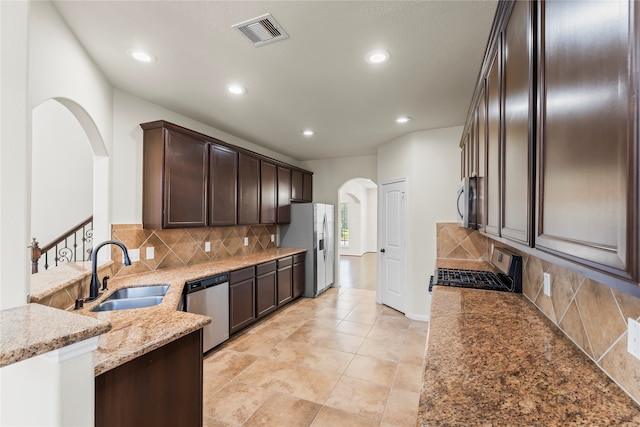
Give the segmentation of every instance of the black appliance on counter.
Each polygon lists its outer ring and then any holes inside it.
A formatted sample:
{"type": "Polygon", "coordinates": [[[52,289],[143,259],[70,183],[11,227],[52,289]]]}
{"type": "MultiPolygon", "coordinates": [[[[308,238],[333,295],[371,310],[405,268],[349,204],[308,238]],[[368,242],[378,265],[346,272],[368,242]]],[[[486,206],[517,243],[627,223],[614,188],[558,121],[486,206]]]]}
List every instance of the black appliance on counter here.
{"type": "Polygon", "coordinates": [[[435,275],[430,277],[429,290],[431,293],[434,285],[481,289],[508,292],[522,293],[522,257],[504,248],[497,248],[492,252],[491,263],[499,273],[494,273],[489,271],[475,270],[468,270],[448,268],[437,268],[435,275]]]}

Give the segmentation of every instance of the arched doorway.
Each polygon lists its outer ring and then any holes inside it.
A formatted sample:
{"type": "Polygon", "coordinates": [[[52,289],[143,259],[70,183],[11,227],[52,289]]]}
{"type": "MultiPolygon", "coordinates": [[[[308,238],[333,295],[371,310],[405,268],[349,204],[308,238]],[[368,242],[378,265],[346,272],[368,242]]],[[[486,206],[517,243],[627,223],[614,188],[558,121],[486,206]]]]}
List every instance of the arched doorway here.
{"type": "MultiPolygon", "coordinates": [[[[31,233],[43,247],[75,226],[93,216],[95,202],[94,197],[95,178],[94,167],[96,157],[106,155],[103,142],[94,123],[82,107],[67,98],[47,100],[35,107],[32,112],[31,233]]],[[[92,241],[83,250],[90,250],[92,241]]],[[[78,260],[83,259],[83,254],[79,253],[78,260]]],[[[41,261],[39,271],[44,269],[41,261]]]]}
{"type": "Polygon", "coordinates": [[[365,289],[376,290],[377,282],[377,185],[370,180],[362,178],[355,178],[344,183],[339,190],[339,205],[337,210],[338,236],[338,246],[340,263],[340,286],[365,289]]]}

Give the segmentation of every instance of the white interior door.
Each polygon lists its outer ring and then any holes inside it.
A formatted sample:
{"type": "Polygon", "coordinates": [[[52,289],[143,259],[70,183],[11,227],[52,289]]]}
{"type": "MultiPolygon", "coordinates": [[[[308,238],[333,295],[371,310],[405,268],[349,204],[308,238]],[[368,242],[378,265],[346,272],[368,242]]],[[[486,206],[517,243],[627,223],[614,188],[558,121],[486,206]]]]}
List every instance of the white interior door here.
{"type": "Polygon", "coordinates": [[[380,222],[380,277],[381,299],[382,303],[403,313],[406,313],[406,267],[407,263],[406,256],[406,181],[404,179],[381,184],[380,198],[381,213],[380,222]]]}

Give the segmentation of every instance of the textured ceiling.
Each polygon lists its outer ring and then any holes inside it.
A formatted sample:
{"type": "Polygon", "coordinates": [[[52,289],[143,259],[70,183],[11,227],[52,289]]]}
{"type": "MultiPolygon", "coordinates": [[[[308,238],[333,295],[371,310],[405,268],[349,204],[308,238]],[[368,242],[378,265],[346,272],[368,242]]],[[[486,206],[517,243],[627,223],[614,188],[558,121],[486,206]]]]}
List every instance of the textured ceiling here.
{"type": "Polygon", "coordinates": [[[483,57],[497,1],[105,1],[55,1],[55,5],[74,33],[114,87],[229,133],[300,160],[374,154],[377,146],[412,131],[463,125],[483,57]],[[230,26],[270,12],[289,35],[289,39],[256,47],[230,26]],[[127,56],[127,50],[139,47],[149,49],[158,59],[151,64],[137,63],[127,56]],[[389,63],[372,65],[364,61],[365,52],[377,48],[387,49],[391,54],[389,63]],[[247,87],[249,92],[241,97],[229,95],[224,87],[235,80],[247,87]],[[412,116],[410,123],[398,126],[394,119],[401,115],[412,116]],[[311,128],[317,133],[310,139],[300,135],[303,128],[311,128]]]}

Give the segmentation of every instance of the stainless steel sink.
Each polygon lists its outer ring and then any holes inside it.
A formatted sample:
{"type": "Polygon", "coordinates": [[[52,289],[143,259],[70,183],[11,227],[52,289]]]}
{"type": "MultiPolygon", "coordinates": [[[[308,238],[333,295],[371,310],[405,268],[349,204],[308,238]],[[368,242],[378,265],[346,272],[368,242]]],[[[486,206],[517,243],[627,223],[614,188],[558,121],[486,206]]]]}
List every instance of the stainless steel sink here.
{"type": "Polygon", "coordinates": [[[163,296],[149,296],[145,297],[114,299],[109,299],[90,310],[94,312],[120,310],[131,309],[148,307],[157,305],[161,303],[163,299],[163,296]]]}
{"type": "Polygon", "coordinates": [[[113,300],[133,298],[137,298],[155,296],[164,296],[169,289],[169,285],[163,284],[156,285],[140,286],[120,289],[109,296],[106,301],[113,300]]]}
{"type": "Polygon", "coordinates": [[[94,312],[131,309],[148,307],[160,304],[170,285],[162,284],[139,286],[121,289],[113,293],[104,301],[90,310],[94,312]]]}

